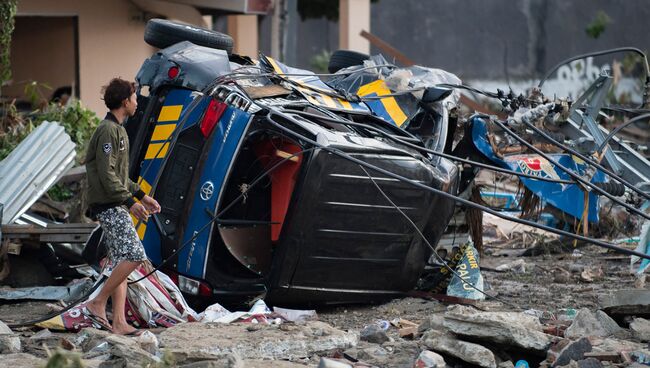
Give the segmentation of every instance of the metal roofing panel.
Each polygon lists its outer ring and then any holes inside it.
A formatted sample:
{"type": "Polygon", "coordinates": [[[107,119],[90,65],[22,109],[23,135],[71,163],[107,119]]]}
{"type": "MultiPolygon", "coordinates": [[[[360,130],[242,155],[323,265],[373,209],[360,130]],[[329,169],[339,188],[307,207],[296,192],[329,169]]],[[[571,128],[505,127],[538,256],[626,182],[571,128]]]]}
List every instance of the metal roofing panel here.
{"type": "Polygon", "coordinates": [[[36,201],[73,165],[76,154],[75,145],[62,126],[55,122],[44,121],[20,143],[0,164],[0,203],[4,204],[4,214],[2,220],[3,224],[12,223],[36,201]]]}

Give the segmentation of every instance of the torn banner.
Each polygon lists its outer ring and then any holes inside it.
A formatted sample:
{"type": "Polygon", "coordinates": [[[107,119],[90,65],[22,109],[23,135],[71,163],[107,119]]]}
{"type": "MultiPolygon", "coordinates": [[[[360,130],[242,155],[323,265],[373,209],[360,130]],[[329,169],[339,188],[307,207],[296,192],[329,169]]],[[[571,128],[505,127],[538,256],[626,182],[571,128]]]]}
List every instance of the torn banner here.
{"type": "MultiPolygon", "coordinates": [[[[129,285],[126,303],[126,313],[127,321],[138,328],[170,327],[178,323],[197,321],[199,317],[187,304],[178,288],[167,275],[159,271],[137,283],[129,285]]],[[[80,304],[53,318],[37,324],[37,326],[54,330],[76,331],[88,327],[98,327],[87,317],[82,312],[81,307],[85,303],[80,304]]],[[[129,281],[134,281],[140,279],[149,271],[146,267],[141,266],[129,275],[129,281]]],[[[101,286],[87,299],[90,300],[101,291],[101,286]]],[[[106,275],[111,275],[107,270],[106,275]]]]}
{"type": "Polygon", "coordinates": [[[479,261],[479,253],[471,241],[460,246],[450,259],[446,261],[446,265],[440,264],[438,268],[421,278],[416,289],[430,292],[434,294],[442,294],[446,292],[447,295],[456,297],[479,300],[483,300],[485,297],[483,293],[484,283],[483,278],[480,272],[479,261]]]}

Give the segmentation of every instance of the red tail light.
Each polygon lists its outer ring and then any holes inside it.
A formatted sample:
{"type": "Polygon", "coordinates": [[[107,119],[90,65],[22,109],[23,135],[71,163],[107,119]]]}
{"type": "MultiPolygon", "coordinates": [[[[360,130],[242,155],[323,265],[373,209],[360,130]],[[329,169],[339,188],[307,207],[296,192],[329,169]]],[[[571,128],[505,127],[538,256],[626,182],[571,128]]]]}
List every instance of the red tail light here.
{"type": "Polygon", "coordinates": [[[203,135],[207,138],[211,133],[226,109],[227,105],[213,99],[210,102],[207,108],[202,120],[200,124],[200,128],[203,135]]]}
{"type": "Polygon", "coordinates": [[[173,66],[168,69],[168,76],[170,79],[174,79],[178,76],[180,72],[180,68],[177,66],[173,66]]]}
{"type": "Polygon", "coordinates": [[[206,283],[205,282],[201,282],[199,285],[199,295],[208,297],[213,295],[213,291],[211,287],[206,283]]]}

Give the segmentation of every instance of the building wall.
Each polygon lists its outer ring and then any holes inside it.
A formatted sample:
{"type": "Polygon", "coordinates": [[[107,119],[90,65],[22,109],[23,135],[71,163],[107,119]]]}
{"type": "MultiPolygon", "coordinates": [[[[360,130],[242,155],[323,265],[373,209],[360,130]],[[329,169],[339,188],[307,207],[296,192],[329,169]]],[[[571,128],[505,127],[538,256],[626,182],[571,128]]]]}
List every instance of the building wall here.
{"type": "MultiPolygon", "coordinates": [[[[583,53],[615,47],[631,46],[650,51],[650,39],[647,35],[650,15],[650,0],[489,0],[379,0],[371,3],[371,32],[394,46],[418,64],[445,69],[457,74],[464,79],[519,79],[533,78],[563,59],[583,53]],[[600,10],[606,13],[611,21],[606,27],[604,33],[597,39],[590,38],[584,31],[600,10]]],[[[338,48],[338,23],[322,19],[301,21],[297,14],[290,15],[297,23],[298,37],[295,57],[287,57],[287,61],[298,67],[308,67],[313,54],[323,49],[332,51],[338,48]]],[[[376,48],[371,47],[371,53],[380,53],[376,48]]],[[[268,49],[263,42],[259,48],[268,49]]]]}
{"type": "MultiPolygon", "coordinates": [[[[18,16],[78,16],[80,93],[80,98],[86,106],[103,116],[106,109],[100,97],[101,87],[113,77],[120,77],[133,80],[144,59],[150,56],[154,50],[143,41],[145,22],[137,19],[142,13],[128,0],[91,1],[79,0],[19,0],[18,5],[18,16]]],[[[42,58],[60,46],[57,44],[49,45],[50,49],[34,50],[34,57],[42,58]]],[[[30,60],[18,60],[17,63],[28,63],[30,60]]],[[[45,70],[55,75],[57,70],[45,70]]]]}
{"type": "Polygon", "coordinates": [[[23,96],[25,85],[31,81],[36,81],[50,86],[52,90],[43,90],[44,98],[49,99],[56,88],[64,86],[74,86],[76,77],[76,64],[74,44],[74,17],[16,17],[15,22],[15,28],[12,35],[11,54],[12,84],[4,88],[2,92],[6,97],[19,99],[23,96]]]}

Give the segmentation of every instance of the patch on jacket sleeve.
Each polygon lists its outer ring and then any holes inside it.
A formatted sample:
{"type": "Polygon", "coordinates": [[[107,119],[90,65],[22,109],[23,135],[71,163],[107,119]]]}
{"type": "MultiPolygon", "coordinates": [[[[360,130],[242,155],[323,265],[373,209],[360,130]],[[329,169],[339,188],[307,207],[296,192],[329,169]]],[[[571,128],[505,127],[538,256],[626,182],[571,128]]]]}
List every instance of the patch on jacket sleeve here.
{"type": "Polygon", "coordinates": [[[112,149],[112,144],[110,143],[104,143],[103,146],[103,152],[107,155],[111,153],[112,149]]]}

